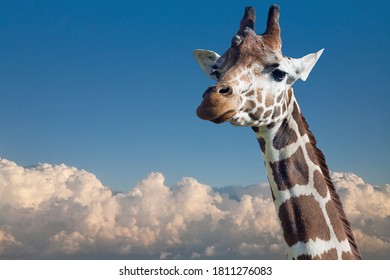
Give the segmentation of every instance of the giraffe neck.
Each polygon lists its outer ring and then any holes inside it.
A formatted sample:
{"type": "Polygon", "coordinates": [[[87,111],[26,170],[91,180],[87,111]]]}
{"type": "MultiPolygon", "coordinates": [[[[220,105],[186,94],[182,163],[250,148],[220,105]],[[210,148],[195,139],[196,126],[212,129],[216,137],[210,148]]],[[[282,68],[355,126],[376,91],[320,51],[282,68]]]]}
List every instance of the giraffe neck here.
{"type": "Polygon", "coordinates": [[[316,146],[316,141],[300,111],[291,87],[288,91],[287,105],[288,116],[284,119],[272,126],[268,126],[267,129],[253,128],[259,142],[267,171],[273,199],[287,245],[287,254],[290,259],[361,259],[348,221],[343,210],[339,197],[330,179],[329,173],[323,154],[316,146]]]}

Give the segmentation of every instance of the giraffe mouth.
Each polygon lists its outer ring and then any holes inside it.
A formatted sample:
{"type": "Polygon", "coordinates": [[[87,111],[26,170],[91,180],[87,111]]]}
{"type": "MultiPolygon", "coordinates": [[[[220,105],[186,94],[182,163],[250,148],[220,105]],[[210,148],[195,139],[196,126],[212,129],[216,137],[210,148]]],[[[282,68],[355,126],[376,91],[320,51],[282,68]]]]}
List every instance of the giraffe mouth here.
{"type": "Polygon", "coordinates": [[[236,114],[236,110],[229,108],[225,108],[228,109],[224,111],[223,109],[218,106],[213,106],[209,104],[208,103],[205,107],[205,99],[199,107],[198,107],[196,112],[198,117],[204,120],[211,121],[217,124],[219,124],[228,121],[236,114]]]}
{"type": "Polygon", "coordinates": [[[218,124],[225,122],[229,120],[235,115],[235,111],[234,110],[230,110],[226,112],[220,116],[214,119],[209,120],[213,122],[215,123],[218,124]]]}
{"type": "Polygon", "coordinates": [[[236,114],[235,110],[232,109],[225,112],[221,114],[216,114],[213,108],[208,108],[206,109],[201,106],[199,106],[196,113],[197,113],[198,117],[204,120],[212,121],[213,122],[217,124],[219,124],[228,121],[236,114]]]}

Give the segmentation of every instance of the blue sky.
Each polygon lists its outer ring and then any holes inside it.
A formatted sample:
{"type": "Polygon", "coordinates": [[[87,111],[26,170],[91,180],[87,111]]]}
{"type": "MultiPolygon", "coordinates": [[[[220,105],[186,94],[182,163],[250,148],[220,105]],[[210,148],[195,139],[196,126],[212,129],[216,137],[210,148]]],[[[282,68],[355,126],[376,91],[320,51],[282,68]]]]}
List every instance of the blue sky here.
{"type": "MultiPolygon", "coordinates": [[[[126,190],[152,171],[163,172],[169,185],[186,175],[212,186],[245,185],[267,181],[257,141],[249,128],[237,128],[228,124],[218,125],[198,119],[195,113],[203,92],[212,82],[201,72],[192,56],[192,49],[204,48],[223,53],[229,46],[231,38],[237,31],[245,6],[253,5],[257,13],[256,31],[261,34],[264,30],[267,12],[273,1],[196,1],[185,3],[181,1],[15,1],[0,0],[0,156],[26,166],[41,162],[62,163],[92,172],[106,185],[117,190],[126,190]]],[[[324,53],[306,82],[296,82],[295,91],[302,110],[326,157],[331,170],[356,173],[368,182],[380,185],[390,182],[389,145],[390,141],[389,124],[390,25],[388,1],[278,1],[281,7],[281,23],[284,54],[297,58],[325,47],[324,53]]]]}

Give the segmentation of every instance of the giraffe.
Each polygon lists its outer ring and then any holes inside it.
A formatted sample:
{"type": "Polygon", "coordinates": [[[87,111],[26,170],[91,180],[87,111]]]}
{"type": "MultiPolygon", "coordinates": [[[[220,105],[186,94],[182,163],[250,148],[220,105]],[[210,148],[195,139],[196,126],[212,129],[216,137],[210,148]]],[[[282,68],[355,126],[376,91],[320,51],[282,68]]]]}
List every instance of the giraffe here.
{"type": "Polygon", "coordinates": [[[221,56],[213,51],[199,49],[194,51],[194,56],[203,71],[212,79],[217,81],[215,85],[208,87],[197,110],[198,117],[217,123],[229,122],[235,126],[247,126],[252,128],[259,143],[271,189],[272,196],[285,241],[288,259],[362,259],[349,222],[344,212],[340,199],[330,178],[329,171],[323,154],[317,147],[316,141],[297,103],[292,86],[297,79],[305,81],[324,49],[297,59],[282,55],[279,20],[280,10],[279,6],[273,5],[269,8],[266,30],[263,34],[257,35],[254,30],[256,16],[253,7],[246,7],[238,32],[232,39],[230,48],[221,56]]]}

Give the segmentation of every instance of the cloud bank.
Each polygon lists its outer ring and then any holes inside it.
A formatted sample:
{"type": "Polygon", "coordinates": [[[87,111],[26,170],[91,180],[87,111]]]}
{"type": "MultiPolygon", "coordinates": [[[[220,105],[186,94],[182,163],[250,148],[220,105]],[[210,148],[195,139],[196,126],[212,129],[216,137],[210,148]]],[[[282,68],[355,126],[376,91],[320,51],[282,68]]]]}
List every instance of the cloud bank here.
{"type": "MultiPolygon", "coordinates": [[[[0,159],[0,259],[214,259],[285,259],[284,247],[268,184],[245,187],[230,187],[215,189],[200,183],[193,178],[182,178],[175,186],[169,187],[164,184],[165,177],[160,173],[151,173],[126,193],[114,193],[100,182],[94,175],[86,171],[63,165],[40,164],[32,167],[22,167],[11,161],[0,159]]],[[[334,172],[332,176],[342,198],[346,212],[352,224],[364,258],[369,259],[390,259],[390,185],[376,187],[368,184],[355,174],[334,172]]]]}

